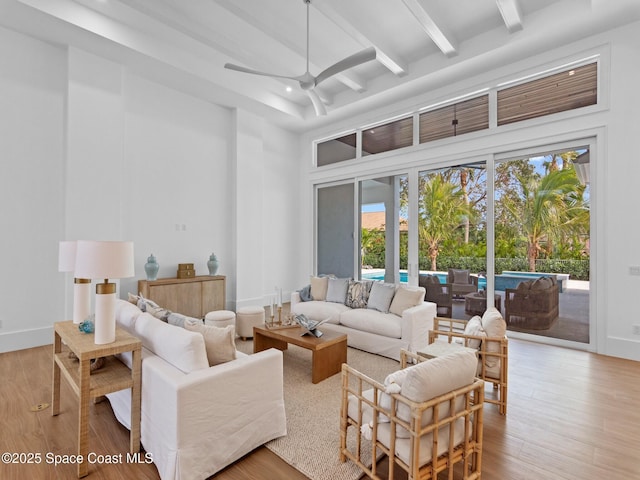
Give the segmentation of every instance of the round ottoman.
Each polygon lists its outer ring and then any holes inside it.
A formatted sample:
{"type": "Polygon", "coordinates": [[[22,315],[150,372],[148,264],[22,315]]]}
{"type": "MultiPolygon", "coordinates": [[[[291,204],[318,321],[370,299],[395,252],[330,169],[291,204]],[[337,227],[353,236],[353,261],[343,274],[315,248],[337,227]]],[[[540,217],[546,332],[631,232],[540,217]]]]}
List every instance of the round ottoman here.
{"type": "Polygon", "coordinates": [[[218,310],[210,312],[205,315],[204,323],[207,325],[219,327],[224,327],[232,324],[235,328],[236,322],[236,316],[233,311],[223,310],[218,310]]]}
{"type": "Polygon", "coordinates": [[[237,323],[236,330],[239,337],[243,340],[253,337],[253,327],[263,325],[265,322],[265,311],[263,307],[253,307],[249,306],[239,308],[236,313],[237,323]]]}

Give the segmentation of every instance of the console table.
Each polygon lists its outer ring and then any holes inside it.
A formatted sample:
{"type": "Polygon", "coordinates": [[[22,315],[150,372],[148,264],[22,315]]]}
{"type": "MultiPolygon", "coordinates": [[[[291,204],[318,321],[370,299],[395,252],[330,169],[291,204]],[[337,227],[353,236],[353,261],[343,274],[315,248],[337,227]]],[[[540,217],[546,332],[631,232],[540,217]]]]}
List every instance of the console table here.
{"type": "Polygon", "coordinates": [[[225,310],[226,276],[197,276],[189,278],[164,278],[152,281],[148,280],[138,280],[138,292],[143,296],[156,302],[163,308],[195,318],[202,318],[210,311],[225,310]]]}
{"type": "Polygon", "coordinates": [[[141,387],[141,341],[121,328],[116,327],[116,340],[112,343],[95,345],[94,335],[80,332],[77,325],[70,321],[54,322],[53,380],[52,397],[52,416],[58,415],[60,410],[60,379],[62,373],[79,399],[78,420],[78,454],[83,460],[77,464],[77,477],[85,477],[88,473],[88,456],[89,408],[90,399],[131,387],[131,423],[129,452],[133,454],[140,451],[141,387]],[[132,370],[112,355],[132,351],[132,370]],[[91,360],[107,356],[104,366],[91,373],[91,360]],[[67,349],[62,350],[62,341],[66,344],[69,350],[75,354],[78,360],[70,358],[67,349]]]}

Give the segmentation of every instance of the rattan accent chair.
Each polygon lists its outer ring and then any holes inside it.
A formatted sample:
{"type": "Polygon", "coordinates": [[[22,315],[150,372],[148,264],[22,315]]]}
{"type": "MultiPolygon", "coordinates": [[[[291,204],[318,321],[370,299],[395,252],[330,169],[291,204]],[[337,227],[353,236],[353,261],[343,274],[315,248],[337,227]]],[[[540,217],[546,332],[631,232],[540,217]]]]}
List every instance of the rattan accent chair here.
{"type": "Polygon", "coordinates": [[[483,441],[483,416],[484,382],[474,377],[476,360],[474,353],[464,352],[429,360],[402,349],[401,354],[401,369],[388,377],[383,385],[346,364],[342,368],[342,390],[340,456],[341,461],[353,461],[369,478],[393,480],[395,465],[406,471],[410,479],[434,480],[454,477],[454,465],[456,477],[468,480],[480,479],[483,441]],[[446,390],[457,382],[464,384],[420,402],[409,400],[416,393],[409,384],[414,385],[416,376],[433,390],[436,376],[445,379],[436,387],[446,390]],[[381,455],[388,456],[388,471],[379,472],[376,460],[381,455]],[[386,381],[393,376],[404,376],[404,383],[393,392],[393,385],[386,381]],[[408,371],[423,366],[422,370],[408,371]]]}
{"type": "Polygon", "coordinates": [[[429,332],[429,344],[439,341],[455,342],[478,350],[478,377],[493,385],[496,396],[485,396],[484,402],[498,405],[500,414],[506,415],[507,411],[508,383],[508,339],[506,335],[498,336],[476,335],[464,333],[470,331],[467,327],[469,320],[434,317],[434,329],[429,332]]]}

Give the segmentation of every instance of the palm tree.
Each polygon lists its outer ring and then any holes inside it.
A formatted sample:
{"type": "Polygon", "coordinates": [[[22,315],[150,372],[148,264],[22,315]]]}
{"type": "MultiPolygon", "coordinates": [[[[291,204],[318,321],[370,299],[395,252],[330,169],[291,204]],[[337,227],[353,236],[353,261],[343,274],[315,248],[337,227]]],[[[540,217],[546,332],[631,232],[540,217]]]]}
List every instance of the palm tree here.
{"type": "Polygon", "coordinates": [[[457,186],[444,180],[442,173],[430,174],[428,181],[424,183],[420,197],[419,213],[419,233],[422,246],[426,245],[431,263],[431,270],[435,271],[440,244],[453,237],[454,231],[464,223],[470,212],[461,189],[457,186]]]}
{"type": "Polygon", "coordinates": [[[549,244],[555,239],[561,238],[569,234],[582,234],[588,232],[589,224],[589,212],[582,195],[584,188],[578,180],[574,170],[569,168],[559,170],[551,169],[545,176],[516,174],[515,177],[521,193],[520,195],[507,196],[503,197],[503,205],[520,227],[527,244],[527,257],[530,271],[534,272],[537,257],[544,249],[545,244],[549,244]]]}

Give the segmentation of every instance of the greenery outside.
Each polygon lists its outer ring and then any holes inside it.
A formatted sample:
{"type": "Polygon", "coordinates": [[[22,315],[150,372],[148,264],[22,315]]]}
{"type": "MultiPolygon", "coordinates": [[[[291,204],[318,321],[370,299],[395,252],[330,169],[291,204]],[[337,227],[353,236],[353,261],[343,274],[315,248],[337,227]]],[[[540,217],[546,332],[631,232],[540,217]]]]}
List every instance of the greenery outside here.
{"type": "MultiPolygon", "coordinates": [[[[581,151],[569,151],[530,159],[526,158],[501,163],[496,166],[495,191],[495,266],[496,275],[506,270],[568,273],[575,280],[589,280],[589,189],[578,180],[573,163],[581,151]]],[[[481,164],[423,173],[419,178],[419,266],[421,270],[445,271],[449,268],[467,268],[474,272],[486,271],[486,171],[481,164]]],[[[385,231],[381,229],[362,230],[363,265],[384,269],[385,261],[385,231]]],[[[400,232],[400,265],[407,265],[407,233],[400,232]]],[[[401,183],[401,205],[406,208],[408,195],[406,181],[401,183]]]]}

